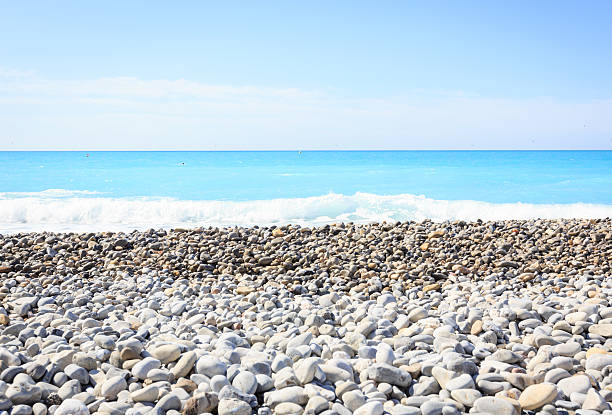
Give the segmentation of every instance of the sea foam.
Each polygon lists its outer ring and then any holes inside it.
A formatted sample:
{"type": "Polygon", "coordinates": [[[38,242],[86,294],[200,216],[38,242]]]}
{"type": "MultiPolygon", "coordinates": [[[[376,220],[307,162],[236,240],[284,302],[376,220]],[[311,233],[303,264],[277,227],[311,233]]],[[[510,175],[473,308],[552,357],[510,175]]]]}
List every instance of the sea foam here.
{"type": "Polygon", "coordinates": [[[39,194],[0,194],[0,233],[39,231],[126,231],[137,229],[210,226],[238,226],[296,224],[310,226],[338,222],[354,222],[358,223],[432,220],[439,221],[462,219],[468,221],[483,220],[523,219],[596,218],[612,217],[612,205],[586,204],[582,203],[564,204],[493,203],[465,200],[437,200],[413,194],[385,195],[358,193],[353,195],[331,194],[312,197],[246,201],[198,201],[167,198],[127,198],[83,197],[77,195],[90,194],[56,190],[39,194]]]}

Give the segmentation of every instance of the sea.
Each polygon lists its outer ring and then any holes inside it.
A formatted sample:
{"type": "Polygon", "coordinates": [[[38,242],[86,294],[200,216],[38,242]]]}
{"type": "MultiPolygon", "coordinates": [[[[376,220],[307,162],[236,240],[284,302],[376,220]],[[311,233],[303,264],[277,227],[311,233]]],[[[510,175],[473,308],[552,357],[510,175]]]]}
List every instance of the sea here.
{"type": "Polygon", "coordinates": [[[342,222],[367,223],[373,222],[475,220],[590,218],[612,217],[612,151],[320,151],[244,152],[0,152],[0,234],[48,231],[57,232],[124,231],[169,228],[260,226],[293,224],[308,226],[342,222]]]}

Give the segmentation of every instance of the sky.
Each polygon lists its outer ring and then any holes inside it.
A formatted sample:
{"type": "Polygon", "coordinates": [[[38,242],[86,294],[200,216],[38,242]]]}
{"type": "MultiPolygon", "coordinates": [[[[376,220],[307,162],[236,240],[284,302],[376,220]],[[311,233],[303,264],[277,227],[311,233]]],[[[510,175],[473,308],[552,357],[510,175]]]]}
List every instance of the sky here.
{"type": "Polygon", "coordinates": [[[15,2],[0,0],[0,150],[256,150],[363,149],[612,149],[612,1],[581,2],[558,0],[498,2],[484,1],[218,1],[135,1],[125,2],[41,1],[15,2]]]}

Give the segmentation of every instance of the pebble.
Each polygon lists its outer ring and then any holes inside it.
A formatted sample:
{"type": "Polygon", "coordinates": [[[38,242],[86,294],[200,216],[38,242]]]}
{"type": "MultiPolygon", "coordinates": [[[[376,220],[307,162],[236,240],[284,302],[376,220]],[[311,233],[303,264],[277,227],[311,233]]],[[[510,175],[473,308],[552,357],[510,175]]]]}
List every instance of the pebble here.
{"type": "Polygon", "coordinates": [[[108,399],[116,399],[117,395],[123,390],[127,389],[127,384],[125,378],[122,376],[113,376],[107,380],[103,383],[100,389],[100,395],[108,399]]]}
{"type": "Polygon", "coordinates": [[[247,403],[243,401],[236,399],[224,399],[219,401],[217,411],[219,415],[251,415],[251,406],[247,403]]]}
{"type": "Polygon", "coordinates": [[[89,415],[90,413],[86,405],[82,402],[78,400],[72,399],[66,399],[56,408],[53,414],[56,415],[89,415]]]}
{"type": "Polygon", "coordinates": [[[152,370],[157,369],[161,366],[161,361],[152,357],[147,357],[134,365],[131,370],[132,375],[135,377],[143,380],[147,378],[148,373],[152,370]]]}
{"type": "Polygon", "coordinates": [[[553,402],[557,396],[558,390],[555,385],[543,383],[528,386],[521,394],[518,400],[523,409],[532,410],[540,408],[549,403],[553,402]]]}
{"type": "Polygon", "coordinates": [[[521,408],[541,415],[590,414],[612,415],[612,364],[610,251],[612,236],[610,220],[588,220],[415,223],[337,224],[314,228],[294,226],[241,228],[208,228],[120,233],[24,234],[0,235],[0,407],[1,415],[93,414],[162,415],[236,414],[281,415],[456,415],[467,412],[518,415],[521,408]]]}
{"type": "Polygon", "coordinates": [[[486,413],[500,415],[519,415],[519,412],[516,407],[511,404],[508,400],[501,398],[486,396],[477,399],[474,403],[473,409],[475,413],[486,413]]]}
{"type": "Polygon", "coordinates": [[[233,380],[232,383],[233,386],[242,392],[246,394],[254,394],[257,389],[258,383],[255,375],[248,371],[242,371],[236,375],[233,380]]]}
{"type": "Polygon", "coordinates": [[[196,364],[196,369],[197,373],[212,377],[216,375],[225,375],[227,370],[227,364],[218,358],[214,356],[208,356],[204,355],[198,360],[196,364]]]}
{"type": "Polygon", "coordinates": [[[590,378],[586,375],[574,375],[574,376],[560,380],[557,385],[560,390],[566,397],[570,397],[572,393],[586,393],[591,387],[591,382],[590,378]]]}
{"type": "Polygon", "coordinates": [[[366,398],[362,391],[358,390],[352,390],[341,394],[341,398],[344,404],[349,410],[353,412],[362,406],[366,403],[366,398]]]}
{"type": "Polygon", "coordinates": [[[173,344],[165,344],[154,348],[151,352],[151,356],[159,360],[163,364],[167,364],[175,361],[181,357],[181,349],[179,345],[173,344]]]}
{"type": "Polygon", "coordinates": [[[469,407],[473,407],[476,400],[482,397],[482,393],[475,389],[456,389],[451,391],[451,395],[453,399],[465,406],[469,407]]]}
{"type": "Polygon", "coordinates": [[[178,391],[174,391],[161,397],[154,407],[159,409],[163,412],[167,412],[173,410],[177,410],[177,411],[181,409],[182,405],[181,399],[179,398],[178,391]]]}
{"type": "Polygon", "coordinates": [[[372,401],[368,402],[357,409],[353,412],[353,415],[382,415],[384,411],[383,404],[378,401],[372,401]]]}
{"type": "Polygon", "coordinates": [[[174,376],[177,379],[182,377],[186,377],[193,368],[197,360],[197,354],[193,351],[188,351],[182,355],[175,365],[171,370],[171,372],[174,376]]]}
{"type": "Polygon", "coordinates": [[[159,388],[154,385],[150,385],[141,389],[134,391],[130,393],[130,398],[135,402],[155,402],[159,395],[159,388]]]}
{"type": "Polygon", "coordinates": [[[610,405],[606,401],[601,395],[600,393],[593,388],[590,388],[587,393],[581,408],[585,410],[590,410],[599,412],[603,412],[605,410],[610,409],[610,405]]]}
{"type": "Polygon", "coordinates": [[[65,367],[64,372],[70,379],[78,380],[81,384],[86,385],[89,383],[89,374],[87,370],[75,364],[70,364],[65,367]]]}

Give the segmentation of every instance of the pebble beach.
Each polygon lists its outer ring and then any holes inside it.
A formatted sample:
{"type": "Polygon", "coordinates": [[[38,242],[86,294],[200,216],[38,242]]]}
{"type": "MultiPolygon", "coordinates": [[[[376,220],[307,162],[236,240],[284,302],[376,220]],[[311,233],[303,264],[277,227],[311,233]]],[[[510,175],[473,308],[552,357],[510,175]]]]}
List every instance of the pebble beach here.
{"type": "Polygon", "coordinates": [[[309,228],[300,226],[155,230],[126,233],[25,233],[0,235],[0,415],[180,415],[216,414],[221,415],[455,415],[462,414],[612,415],[612,224],[610,219],[589,220],[541,220],[482,222],[418,222],[359,224],[345,223],[309,228]]]}

